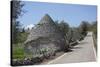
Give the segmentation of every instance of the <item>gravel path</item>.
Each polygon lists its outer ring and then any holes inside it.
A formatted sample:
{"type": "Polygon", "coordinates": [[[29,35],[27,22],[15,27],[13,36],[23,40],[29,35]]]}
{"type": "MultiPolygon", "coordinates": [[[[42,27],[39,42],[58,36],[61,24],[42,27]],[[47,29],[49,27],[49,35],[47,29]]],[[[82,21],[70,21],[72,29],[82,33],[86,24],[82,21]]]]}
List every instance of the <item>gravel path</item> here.
{"type": "Polygon", "coordinates": [[[75,49],[71,49],[74,51],[66,53],[65,53],[59,57],[51,61],[46,63],[47,64],[55,64],[66,63],[70,63],[83,62],[96,61],[96,53],[94,47],[92,35],[92,32],[88,32],[88,33],[84,40],[80,42],[81,43],[73,48],[75,49]]]}

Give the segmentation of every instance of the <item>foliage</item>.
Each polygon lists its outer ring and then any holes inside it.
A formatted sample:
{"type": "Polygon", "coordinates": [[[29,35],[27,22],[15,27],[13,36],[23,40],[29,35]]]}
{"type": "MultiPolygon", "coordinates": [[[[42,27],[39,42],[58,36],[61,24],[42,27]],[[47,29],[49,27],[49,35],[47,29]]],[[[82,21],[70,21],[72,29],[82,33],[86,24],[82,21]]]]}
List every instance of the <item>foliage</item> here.
{"type": "Polygon", "coordinates": [[[25,55],[24,57],[24,51],[23,44],[21,43],[17,43],[19,44],[13,44],[12,53],[12,58],[15,59],[24,59],[25,55]]]}
{"type": "Polygon", "coordinates": [[[79,27],[80,31],[80,33],[84,36],[88,35],[87,34],[88,28],[88,22],[84,21],[83,20],[79,27]]]}
{"type": "Polygon", "coordinates": [[[66,35],[66,33],[67,33],[69,29],[69,25],[64,21],[61,21],[58,26],[59,26],[59,28],[64,35],[66,35]]]}
{"type": "Polygon", "coordinates": [[[22,8],[24,5],[20,0],[12,0],[11,3],[11,8],[12,6],[11,11],[12,12],[11,17],[16,19],[21,15],[23,11],[22,8]]]}
{"type": "Polygon", "coordinates": [[[11,20],[12,26],[11,24],[12,28],[11,30],[12,30],[11,34],[12,32],[12,43],[14,44],[19,42],[20,40],[21,35],[20,32],[22,31],[22,27],[20,22],[16,20],[18,19],[18,17],[22,14],[23,10],[22,12],[22,8],[24,5],[21,1],[17,0],[12,0],[11,3],[11,20]]]}
{"type": "Polygon", "coordinates": [[[21,30],[21,26],[19,22],[16,22],[16,23],[12,25],[12,43],[18,43],[19,41],[19,39],[21,35],[20,34],[21,30]]]}
{"type": "Polygon", "coordinates": [[[96,21],[92,23],[91,26],[91,32],[92,30],[94,34],[97,39],[97,21],[96,21]]]}
{"type": "Polygon", "coordinates": [[[72,42],[73,35],[72,37],[73,33],[73,30],[70,28],[68,32],[66,34],[66,41],[67,39],[69,43],[72,42]]]}
{"type": "Polygon", "coordinates": [[[20,36],[22,37],[19,37],[19,41],[17,42],[21,43],[25,42],[26,38],[27,40],[28,33],[26,32],[20,32],[20,36]]]}

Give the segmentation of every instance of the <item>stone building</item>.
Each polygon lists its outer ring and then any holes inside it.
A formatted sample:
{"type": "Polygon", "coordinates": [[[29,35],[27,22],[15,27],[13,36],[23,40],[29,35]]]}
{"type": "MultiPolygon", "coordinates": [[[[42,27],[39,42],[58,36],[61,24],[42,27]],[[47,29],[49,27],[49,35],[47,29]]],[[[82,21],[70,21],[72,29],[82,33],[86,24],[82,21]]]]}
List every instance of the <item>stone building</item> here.
{"type": "Polygon", "coordinates": [[[25,44],[25,50],[28,52],[32,52],[33,53],[39,49],[46,48],[55,49],[55,51],[62,50],[64,50],[67,45],[66,43],[65,45],[66,40],[65,42],[64,36],[60,31],[58,27],[48,14],[45,14],[45,15],[40,21],[36,26],[35,24],[35,27],[31,30],[29,35],[27,39],[27,41],[26,39],[24,46],[25,44]]]}

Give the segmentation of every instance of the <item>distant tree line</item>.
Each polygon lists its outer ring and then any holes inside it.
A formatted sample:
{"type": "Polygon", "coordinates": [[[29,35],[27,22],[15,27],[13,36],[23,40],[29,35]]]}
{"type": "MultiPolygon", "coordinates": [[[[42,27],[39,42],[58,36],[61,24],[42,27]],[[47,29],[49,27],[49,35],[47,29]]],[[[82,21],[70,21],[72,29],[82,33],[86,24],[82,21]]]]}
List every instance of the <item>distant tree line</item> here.
{"type": "Polygon", "coordinates": [[[90,23],[87,21],[82,21],[78,27],[70,27],[68,23],[63,20],[64,21],[62,21],[58,23],[58,21],[55,21],[55,22],[59,28],[60,30],[63,34],[68,44],[70,45],[70,43],[75,42],[78,40],[83,40],[85,36],[86,36],[88,31],[92,31],[97,39],[97,21],[95,21],[91,23],[90,23]]]}

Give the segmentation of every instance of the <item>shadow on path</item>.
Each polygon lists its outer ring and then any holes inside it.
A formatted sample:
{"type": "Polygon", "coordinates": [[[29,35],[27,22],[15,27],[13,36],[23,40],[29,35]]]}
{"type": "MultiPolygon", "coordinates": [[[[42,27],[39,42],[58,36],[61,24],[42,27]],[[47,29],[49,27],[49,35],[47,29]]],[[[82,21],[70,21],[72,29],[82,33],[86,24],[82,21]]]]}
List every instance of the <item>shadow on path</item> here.
{"type": "Polygon", "coordinates": [[[81,49],[83,47],[73,47],[73,49],[81,49]]]}
{"type": "Polygon", "coordinates": [[[81,43],[77,45],[80,45],[89,44],[87,43],[89,42],[81,42],[81,43]]]}

